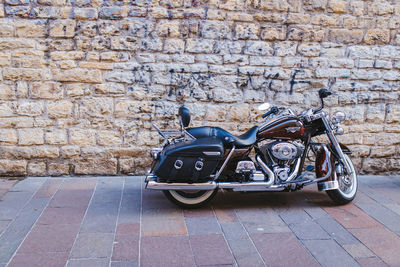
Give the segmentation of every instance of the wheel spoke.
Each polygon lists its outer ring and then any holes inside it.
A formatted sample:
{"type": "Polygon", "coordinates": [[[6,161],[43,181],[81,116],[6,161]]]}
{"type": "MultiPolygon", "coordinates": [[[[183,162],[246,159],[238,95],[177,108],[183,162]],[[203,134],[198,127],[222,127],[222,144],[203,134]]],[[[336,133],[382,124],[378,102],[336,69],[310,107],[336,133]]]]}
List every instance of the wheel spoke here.
{"type": "Polygon", "coordinates": [[[344,156],[344,160],[346,160],[349,165],[351,169],[351,174],[349,175],[340,175],[337,172],[338,189],[328,190],[327,193],[332,200],[336,203],[340,205],[346,204],[353,200],[356,194],[358,185],[357,179],[357,175],[355,171],[354,166],[349,157],[345,154],[344,156]]]}
{"type": "Polygon", "coordinates": [[[342,192],[346,192],[347,187],[346,186],[344,182],[342,181],[340,181],[339,184],[340,189],[342,192]]]}

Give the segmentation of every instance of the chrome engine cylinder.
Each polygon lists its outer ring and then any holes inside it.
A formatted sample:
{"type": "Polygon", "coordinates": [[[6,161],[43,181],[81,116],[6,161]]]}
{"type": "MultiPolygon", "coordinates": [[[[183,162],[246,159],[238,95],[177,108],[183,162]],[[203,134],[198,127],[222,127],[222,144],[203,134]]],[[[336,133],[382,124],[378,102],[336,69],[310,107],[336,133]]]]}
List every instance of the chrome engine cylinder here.
{"type": "Polygon", "coordinates": [[[298,150],[296,146],[294,144],[286,142],[280,142],[272,144],[270,148],[273,156],[278,159],[281,160],[290,160],[294,159],[297,155],[298,154],[298,150]]]}

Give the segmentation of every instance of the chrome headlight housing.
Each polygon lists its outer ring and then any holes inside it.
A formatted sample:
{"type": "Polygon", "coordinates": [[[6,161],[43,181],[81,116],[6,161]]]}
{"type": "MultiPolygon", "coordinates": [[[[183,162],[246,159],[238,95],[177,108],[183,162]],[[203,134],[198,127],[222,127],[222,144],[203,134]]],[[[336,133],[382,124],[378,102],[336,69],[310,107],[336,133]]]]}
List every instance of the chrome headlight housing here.
{"type": "Polygon", "coordinates": [[[331,120],[333,124],[337,124],[343,122],[346,118],[346,116],[344,112],[340,111],[336,111],[333,115],[331,120]]]}
{"type": "Polygon", "coordinates": [[[343,135],[344,133],[344,129],[340,127],[336,127],[335,131],[337,135],[343,135]]]}

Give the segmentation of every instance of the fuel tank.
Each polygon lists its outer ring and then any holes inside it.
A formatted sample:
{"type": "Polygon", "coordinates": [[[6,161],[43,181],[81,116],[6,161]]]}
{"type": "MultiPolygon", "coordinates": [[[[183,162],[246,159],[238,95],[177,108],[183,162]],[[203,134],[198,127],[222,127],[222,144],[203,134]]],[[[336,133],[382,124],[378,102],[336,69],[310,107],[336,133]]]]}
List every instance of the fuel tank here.
{"type": "Polygon", "coordinates": [[[260,126],[260,129],[257,135],[257,139],[282,139],[287,140],[302,139],[305,134],[305,129],[304,125],[297,117],[291,116],[281,116],[283,117],[274,118],[271,120],[266,122],[260,126]]]}

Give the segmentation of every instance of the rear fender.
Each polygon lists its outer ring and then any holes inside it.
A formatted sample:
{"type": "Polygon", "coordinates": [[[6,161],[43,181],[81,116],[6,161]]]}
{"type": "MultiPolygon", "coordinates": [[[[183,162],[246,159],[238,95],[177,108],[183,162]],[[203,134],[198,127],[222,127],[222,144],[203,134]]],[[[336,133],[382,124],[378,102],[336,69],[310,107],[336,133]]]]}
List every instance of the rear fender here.
{"type": "Polygon", "coordinates": [[[153,159],[151,166],[150,171],[149,173],[153,173],[154,170],[159,163],[160,160],[158,159],[153,159]]]}

